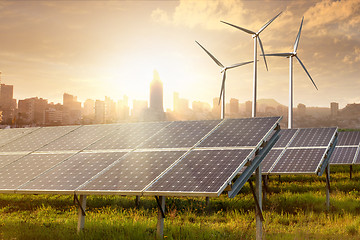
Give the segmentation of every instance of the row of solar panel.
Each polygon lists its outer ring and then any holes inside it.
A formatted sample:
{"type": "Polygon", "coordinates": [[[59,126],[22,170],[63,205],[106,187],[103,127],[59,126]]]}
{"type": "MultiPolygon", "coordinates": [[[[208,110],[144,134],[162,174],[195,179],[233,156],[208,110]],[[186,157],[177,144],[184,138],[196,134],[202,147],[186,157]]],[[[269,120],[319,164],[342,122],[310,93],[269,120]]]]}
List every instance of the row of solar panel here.
{"type": "Polygon", "coordinates": [[[330,164],[337,165],[345,165],[360,164],[360,131],[354,131],[350,132],[339,132],[337,145],[332,155],[330,160],[330,164]]]}
{"type": "MultiPolygon", "coordinates": [[[[154,194],[160,192],[164,195],[198,195],[214,196],[219,194],[236,174],[255,153],[262,143],[274,130],[281,118],[257,118],[253,119],[238,119],[221,121],[204,121],[186,122],[101,125],[74,127],[41,128],[23,131],[23,136],[4,144],[0,149],[0,192],[17,192],[42,193],[46,192],[59,193],[71,193],[75,191],[79,193],[96,194],[154,194]],[[235,147],[236,149],[221,150],[220,147],[235,147]],[[67,152],[63,150],[79,149],[74,152],[67,152]],[[32,153],[22,152],[32,150],[32,153]]],[[[0,131],[0,136],[4,136],[9,130],[0,131]]]]}

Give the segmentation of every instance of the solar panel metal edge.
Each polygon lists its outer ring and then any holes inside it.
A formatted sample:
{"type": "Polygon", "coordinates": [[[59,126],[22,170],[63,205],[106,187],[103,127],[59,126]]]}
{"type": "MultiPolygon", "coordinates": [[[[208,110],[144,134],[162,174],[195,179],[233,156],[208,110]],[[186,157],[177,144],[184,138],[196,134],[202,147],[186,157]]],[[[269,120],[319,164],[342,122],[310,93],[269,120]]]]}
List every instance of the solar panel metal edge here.
{"type": "MultiPolygon", "coordinates": [[[[146,189],[145,188],[142,195],[147,196],[154,196],[152,195],[161,196],[188,196],[209,197],[216,197],[220,195],[229,184],[231,184],[231,183],[233,179],[239,172],[249,161],[256,153],[264,142],[267,137],[269,137],[279,124],[280,120],[281,122],[282,117],[279,117],[279,118],[274,124],[270,130],[267,133],[259,142],[255,147],[249,154],[248,156],[243,162],[232,174],[224,183],[219,189],[217,192],[183,192],[161,191],[145,191],[153,184],[149,185],[146,189]]],[[[211,148],[206,148],[202,147],[202,148],[198,150],[211,150],[211,148]]],[[[215,130],[214,128],[209,135],[215,130]]],[[[225,118],[223,122],[225,122],[225,118]]]]}
{"type": "MultiPolygon", "coordinates": [[[[102,171],[100,172],[88,181],[83,184],[76,189],[75,188],[75,193],[77,194],[96,195],[100,195],[104,193],[108,195],[144,195],[144,191],[148,188],[162,176],[165,174],[183,158],[189,153],[207,137],[220,126],[223,124],[224,120],[222,120],[193,146],[190,148],[185,148],[188,150],[184,154],[160,174],[143,189],[139,191],[131,191],[127,190],[117,191],[109,190],[105,191],[101,190],[80,190],[80,188],[91,182],[103,173],[109,169],[127,155],[126,153],[125,155],[110,166],[106,168],[102,171]]],[[[138,149],[134,148],[131,152],[140,151],[146,151],[146,149],[138,149]]],[[[170,150],[165,148],[164,151],[168,151],[170,150]]],[[[140,146],[144,143],[142,143],[138,145],[140,146]]],[[[151,150],[154,151],[158,149],[156,149],[151,150]]],[[[149,138],[147,140],[151,138],[149,136],[149,138]]],[[[151,136],[152,137],[155,135],[151,136]]]]}
{"type": "Polygon", "coordinates": [[[321,161],[319,163],[316,174],[319,176],[321,176],[329,164],[330,157],[334,150],[336,145],[338,134],[338,127],[336,127],[335,131],[327,147],[326,151],[323,156],[321,161]]]}
{"type": "Polygon", "coordinates": [[[356,161],[360,153],[360,141],[356,152],[354,158],[352,162],[353,165],[357,165],[356,161]]]}

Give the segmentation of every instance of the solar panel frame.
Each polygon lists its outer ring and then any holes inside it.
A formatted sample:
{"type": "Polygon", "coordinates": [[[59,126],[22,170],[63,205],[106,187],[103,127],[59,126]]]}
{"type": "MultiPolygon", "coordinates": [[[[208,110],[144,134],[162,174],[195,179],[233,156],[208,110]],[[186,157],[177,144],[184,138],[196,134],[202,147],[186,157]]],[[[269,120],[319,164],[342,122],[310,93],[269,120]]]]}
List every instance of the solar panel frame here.
{"type": "Polygon", "coordinates": [[[329,162],[332,165],[353,165],[356,159],[356,153],[357,153],[359,148],[358,147],[344,146],[336,146],[334,152],[333,152],[329,162]],[[343,157],[344,160],[339,160],[340,156],[344,156],[343,157]]]}

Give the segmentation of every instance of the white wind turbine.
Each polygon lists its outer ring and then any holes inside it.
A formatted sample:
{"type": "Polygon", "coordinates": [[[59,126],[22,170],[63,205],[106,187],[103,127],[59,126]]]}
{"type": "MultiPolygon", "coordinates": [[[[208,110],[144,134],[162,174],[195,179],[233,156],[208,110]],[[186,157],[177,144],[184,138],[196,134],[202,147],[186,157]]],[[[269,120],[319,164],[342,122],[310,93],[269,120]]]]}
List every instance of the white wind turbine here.
{"type": "Polygon", "coordinates": [[[319,90],[318,89],[315,83],[306,68],[297,55],[297,50],[300,38],[301,31],[303,23],[304,18],[303,16],[301,23],[295,42],[293,52],[285,53],[281,53],[265,54],[265,56],[276,56],[285,57],[289,58],[290,62],[289,67],[289,96],[288,117],[288,128],[291,129],[293,125],[293,59],[291,58],[295,57],[303,68],[317,90],[319,90]]]}
{"type": "MultiPolygon", "coordinates": [[[[259,40],[259,44],[263,55],[265,55],[263,48],[263,47],[259,34],[270,24],[283,12],[280,12],[280,13],[270,20],[264,25],[261,28],[258,32],[255,32],[223,21],[220,22],[227,24],[243,31],[249,34],[251,34],[254,40],[254,59],[253,88],[253,92],[252,111],[252,117],[256,117],[256,109],[257,89],[257,43],[259,40]]],[[[265,65],[267,70],[268,70],[267,64],[265,56],[263,56],[265,65]]]]}
{"type": "Polygon", "coordinates": [[[221,119],[225,118],[225,87],[226,71],[229,69],[245,65],[254,62],[252,61],[239,63],[228,66],[225,66],[221,63],[208,51],[199,43],[196,40],[195,42],[214,60],[214,62],[220,67],[221,67],[222,78],[222,82],[219,100],[219,105],[222,98],[222,104],[221,119]]]}

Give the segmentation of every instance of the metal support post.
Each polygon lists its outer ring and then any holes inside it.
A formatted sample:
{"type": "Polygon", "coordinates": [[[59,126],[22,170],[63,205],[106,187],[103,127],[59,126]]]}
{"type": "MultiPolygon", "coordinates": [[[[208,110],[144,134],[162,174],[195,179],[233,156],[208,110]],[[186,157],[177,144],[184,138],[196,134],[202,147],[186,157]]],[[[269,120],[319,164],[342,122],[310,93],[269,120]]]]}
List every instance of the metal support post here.
{"type": "Polygon", "coordinates": [[[256,239],[258,240],[262,239],[262,227],[263,223],[262,206],[262,185],[261,176],[262,178],[261,171],[261,164],[256,170],[255,174],[256,176],[255,190],[257,199],[258,201],[258,206],[256,210],[256,239]]]}
{"type": "Polygon", "coordinates": [[[164,233],[164,228],[165,210],[165,198],[164,196],[160,196],[160,197],[155,196],[158,206],[158,214],[157,231],[157,238],[159,239],[163,239],[164,233]]]}
{"type": "Polygon", "coordinates": [[[210,206],[209,205],[209,197],[206,197],[206,207],[210,206]]]}
{"type": "Polygon", "coordinates": [[[86,213],[85,215],[86,203],[86,195],[80,195],[80,199],[77,198],[77,195],[74,195],[74,200],[77,202],[78,206],[78,219],[77,232],[79,233],[84,229],[85,219],[86,213]]]}
{"type": "Polygon", "coordinates": [[[350,165],[350,179],[352,179],[352,165],[350,165]]]}
{"type": "Polygon", "coordinates": [[[330,209],[330,165],[328,164],[325,171],[326,173],[326,206],[328,212],[330,209]]]}
{"type": "Polygon", "coordinates": [[[263,177],[263,187],[264,185],[263,194],[263,200],[266,201],[267,193],[268,191],[269,193],[268,188],[268,177],[270,176],[266,175],[264,176],[263,177]]]}
{"type": "Polygon", "coordinates": [[[135,200],[135,204],[136,208],[139,208],[140,204],[140,196],[136,196],[135,200]]]}

